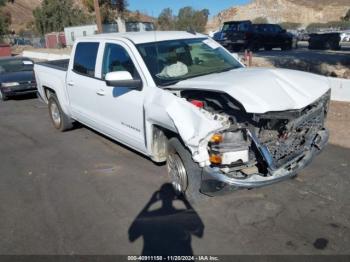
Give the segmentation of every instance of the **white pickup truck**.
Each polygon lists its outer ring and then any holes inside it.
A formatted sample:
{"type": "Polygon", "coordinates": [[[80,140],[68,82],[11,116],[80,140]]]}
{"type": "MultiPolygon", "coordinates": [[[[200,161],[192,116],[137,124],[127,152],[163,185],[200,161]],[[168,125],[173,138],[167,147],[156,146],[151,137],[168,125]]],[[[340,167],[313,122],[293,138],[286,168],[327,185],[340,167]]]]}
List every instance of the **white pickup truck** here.
{"type": "Polygon", "coordinates": [[[176,191],[194,199],[204,194],[211,196],[241,188],[253,188],[271,184],[294,176],[311,161],[314,156],[322,150],[328,140],[328,131],[323,127],[330,100],[330,88],[327,78],[299,71],[279,69],[246,68],[225,49],[216,42],[204,35],[185,32],[146,32],[142,33],[108,34],[82,38],[75,43],[70,60],[35,64],[34,69],[40,96],[48,105],[51,118],[55,127],[62,131],[70,129],[75,120],[150,157],[154,162],[166,162],[170,177],[176,191]]]}

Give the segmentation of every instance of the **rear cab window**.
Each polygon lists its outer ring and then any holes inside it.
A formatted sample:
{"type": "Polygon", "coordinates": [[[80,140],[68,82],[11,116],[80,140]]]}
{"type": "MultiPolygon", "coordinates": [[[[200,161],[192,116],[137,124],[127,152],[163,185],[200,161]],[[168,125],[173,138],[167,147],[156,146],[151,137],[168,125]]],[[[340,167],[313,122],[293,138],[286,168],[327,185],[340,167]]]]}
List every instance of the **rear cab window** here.
{"type": "Polygon", "coordinates": [[[91,77],[95,77],[95,69],[97,56],[99,47],[99,43],[95,42],[81,42],[77,44],[74,57],[73,71],[79,74],[91,77]]]}

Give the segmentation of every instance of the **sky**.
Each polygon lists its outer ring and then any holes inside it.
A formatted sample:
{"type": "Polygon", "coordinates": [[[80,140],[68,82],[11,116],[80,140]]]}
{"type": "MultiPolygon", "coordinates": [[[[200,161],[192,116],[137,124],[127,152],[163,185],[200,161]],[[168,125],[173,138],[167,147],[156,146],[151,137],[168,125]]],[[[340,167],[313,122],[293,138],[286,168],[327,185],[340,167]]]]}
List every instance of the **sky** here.
{"type": "Polygon", "coordinates": [[[210,12],[210,16],[214,16],[221,11],[229,7],[236,5],[244,4],[249,2],[249,0],[128,0],[129,6],[128,8],[133,11],[138,10],[147,14],[151,16],[157,17],[163,9],[168,7],[172,9],[174,14],[178,14],[177,13],[179,9],[185,6],[191,6],[195,9],[202,9],[207,8],[210,12]]]}

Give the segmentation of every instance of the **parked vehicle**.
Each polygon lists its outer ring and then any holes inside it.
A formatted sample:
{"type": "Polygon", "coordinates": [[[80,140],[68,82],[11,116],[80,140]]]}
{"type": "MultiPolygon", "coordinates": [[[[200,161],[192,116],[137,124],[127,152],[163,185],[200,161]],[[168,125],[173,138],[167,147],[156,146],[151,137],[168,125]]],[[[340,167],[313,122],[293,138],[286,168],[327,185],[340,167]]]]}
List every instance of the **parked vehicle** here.
{"type": "Polygon", "coordinates": [[[283,50],[288,50],[293,48],[296,44],[296,38],[290,33],[283,29],[277,24],[253,24],[249,21],[233,21],[231,22],[225,22],[222,29],[220,33],[214,35],[214,39],[224,46],[230,50],[234,50],[237,51],[243,49],[249,49],[255,51],[257,51],[262,48],[266,50],[271,50],[274,48],[280,48],[283,50]]]}
{"type": "Polygon", "coordinates": [[[324,126],[330,98],[330,87],[327,78],[309,73],[284,69],[261,69],[246,68],[225,49],[216,42],[204,35],[184,32],[145,32],[99,35],[78,40],[73,48],[70,60],[35,64],[34,69],[41,98],[47,103],[54,127],[61,131],[69,130],[75,120],[142,153],[156,162],[167,162],[167,169],[175,189],[179,193],[184,193],[190,199],[195,200],[203,194],[212,195],[241,188],[253,188],[268,185],[294,176],[301,170],[322,150],[328,139],[328,132],[324,126]]]}
{"type": "Polygon", "coordinates": [[[350,32],[344,32],[343,33],[342,32],[340,36],[341,38],[341,42],[350,42],[350,32]]]}
{"type": "Polygon", "coordinates": [[[305,30],[300,30],[298,31],[297,32],[297,40],[300,41],[309,41],[310,37],[309,38],[309,33],[305,30]]]}
{"type": "Polygon", "coordinates": [[[340,38],[340,33],[321,33],[317,34],[310,34],[309,45],[309,49],[313,49],[332,50],[340,50],[341,48],[340,44],[341,36],[340,38]]]}
{"type": "Polygon", "coordinates": [[[11,97],[26,94],[37,93],[36,84],[33,69],[34,62],[28,58],[22,57],[10,57],[6,58],[0,58],[0,100],[6,100],[11,97]]]}
{"type": "Polygon", "coordinates": [[[249,45],[248,41],[248,32],[251,31],[252,27],[251,28],[252,22],[248,20],[244,20],[242,21],[232,21],[224,22],[223,27],[222,25],[221,31],[215,33],[213,37],[213,39],[220,43],[223,46],[230,50],[236,50],[244,48],[248,46],[249,45]]]}
{"type": "Polygon", "coordinates": [[[30,39],[28,39],[21,37],[16,37],[15,39],[14,37],[13,43],[14,41],[14,45],[28,45],[32,46],[32,41],[31,43],[30,39]]]}

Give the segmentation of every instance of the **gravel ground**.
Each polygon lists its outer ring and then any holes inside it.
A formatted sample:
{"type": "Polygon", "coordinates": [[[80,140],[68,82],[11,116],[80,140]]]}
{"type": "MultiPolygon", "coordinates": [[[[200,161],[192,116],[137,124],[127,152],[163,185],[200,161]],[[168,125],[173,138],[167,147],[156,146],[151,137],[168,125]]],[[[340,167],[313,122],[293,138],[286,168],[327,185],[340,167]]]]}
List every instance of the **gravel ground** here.
{"type": "MultiPolygon", "coordinates": [[[[20,99],[0,103],[0,157],[0,254],[120,254],[137,255],[149,253],[158,254],[170,251],[180,254],[210,255],[251,254],[319,254],[350,254],[350,197],[349,193],[350,179],[349,175],[350,149],[330,144],[296,179],[254,190],[244,190],[222,197],[210,198],[194,206],[188,206],[169,191],[164,194],[158,192],[166,187],[168,181],[165,167],[156,165],[146,158],[84,127],[64,133],[57,132],[51,125],[46,106],[35,99],[24,100],[20,99]]],[[[332,104],[330,116],[335,121],[342,119],[335,111],[343,105],[332,104]]],[[[330,125],[336,130],[337,122],[330,125]]]]}
{"type": "Polygon", "coordinates": [[[332,101],[330,105],[330,109],[327,120],[327,126],[330,131],[330,143],[344,147],[350,148],[350,103],[344,102],[338,102],[332,101]]]}

